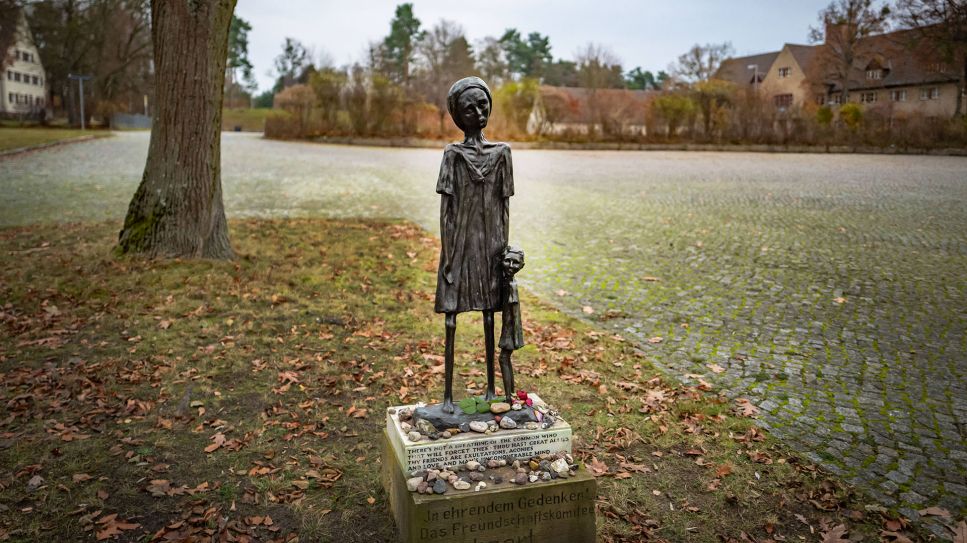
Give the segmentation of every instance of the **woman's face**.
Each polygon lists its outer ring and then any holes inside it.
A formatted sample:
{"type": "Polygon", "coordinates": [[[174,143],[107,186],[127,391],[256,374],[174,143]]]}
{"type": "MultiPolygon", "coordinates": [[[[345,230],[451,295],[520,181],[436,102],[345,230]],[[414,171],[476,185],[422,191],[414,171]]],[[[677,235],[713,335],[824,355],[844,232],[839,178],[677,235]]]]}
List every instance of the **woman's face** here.
{"type": "Polygon", "coordinates": [[[479,88],[471,88],[461,94],[458,100],[458,113],[466,132],[474,132],[479,131],[486,127],[489,118],[490,110],[490,102],[485,92],[479,88]]]}

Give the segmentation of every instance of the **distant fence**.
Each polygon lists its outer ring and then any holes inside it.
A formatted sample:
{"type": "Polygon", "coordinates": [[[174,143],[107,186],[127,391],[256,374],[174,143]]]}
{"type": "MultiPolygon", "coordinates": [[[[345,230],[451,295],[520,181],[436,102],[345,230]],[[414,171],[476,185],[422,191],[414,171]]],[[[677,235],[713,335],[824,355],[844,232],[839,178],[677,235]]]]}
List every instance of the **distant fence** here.
{"type": "Polygon", "coordinates": [[[111,128],[118,130],[150,129],[152,124],[151,117],[140,114],[136,114],[114,113],[111,118],[111,128]]]}

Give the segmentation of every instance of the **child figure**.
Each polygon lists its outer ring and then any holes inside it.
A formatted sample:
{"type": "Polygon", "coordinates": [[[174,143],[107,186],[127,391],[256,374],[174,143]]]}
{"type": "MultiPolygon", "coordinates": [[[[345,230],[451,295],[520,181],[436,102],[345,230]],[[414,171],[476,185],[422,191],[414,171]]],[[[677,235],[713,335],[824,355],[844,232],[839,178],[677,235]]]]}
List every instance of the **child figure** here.
{"type": "MultiPolygon", "coordinates": [[[[502,375],[506,401],[512,404],[514,389],[514,380],[511,360],[512,352],[524,346],[522,323],[517,284],[515,274],[524,267],[524,252],[517,248],[509,246],[503,252],[501,264],[502,270],[502,283],[501,287],[502,307],[502,318],[501,333],[498,345],[501,350],[499,360],[502,375]]],[[[492,387],[493,380],[492,375],[489,381],[492,387]]]]}

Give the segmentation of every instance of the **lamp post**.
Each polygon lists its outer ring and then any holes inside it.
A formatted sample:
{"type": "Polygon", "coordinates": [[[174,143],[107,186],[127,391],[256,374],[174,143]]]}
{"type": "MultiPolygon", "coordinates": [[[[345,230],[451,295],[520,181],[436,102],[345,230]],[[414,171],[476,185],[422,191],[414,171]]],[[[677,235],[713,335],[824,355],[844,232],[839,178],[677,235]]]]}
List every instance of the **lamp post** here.
{"type": "Polygon", "coordinates": [[[747,69],[751,69],[754,71],[753,84],[754,90],[757,94],[758,88],[758,64],[752,64],[747,66],[747,69]]]}
{"type": "Polygon", "coordinates": [[[68,80],[77,80],[79,84],[80,104],[80,117],[81,131],[85,130],[85,122],[84,99],[83,85],[84,81],[92,79],[92,76],[86,75],[68,74],[68,80]]]}

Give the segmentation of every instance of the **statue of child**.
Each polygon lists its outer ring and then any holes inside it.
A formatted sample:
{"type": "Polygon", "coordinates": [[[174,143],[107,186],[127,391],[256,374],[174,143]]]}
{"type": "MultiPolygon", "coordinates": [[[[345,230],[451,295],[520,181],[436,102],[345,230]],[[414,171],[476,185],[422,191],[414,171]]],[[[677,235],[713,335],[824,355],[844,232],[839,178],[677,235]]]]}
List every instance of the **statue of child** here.
{"type": "MultiPolygon", "coordinates": [[[[502,272],[501,299],[502,303],[502,314],[501,333],[498,345],[501,349],[499,360],[505,392],[505,398],[508,403],[512,402],[514,391],[514,380],[511,359],[513,351],[519,349],[525,345],[524,341],[518,290],[515,274],[524,267],[524,252],[517,248],[509,246],[503,251],[501,264],[502,272]]],[[[489,387],[494,386],[492,377],[489,382],[489,387]]]]}

